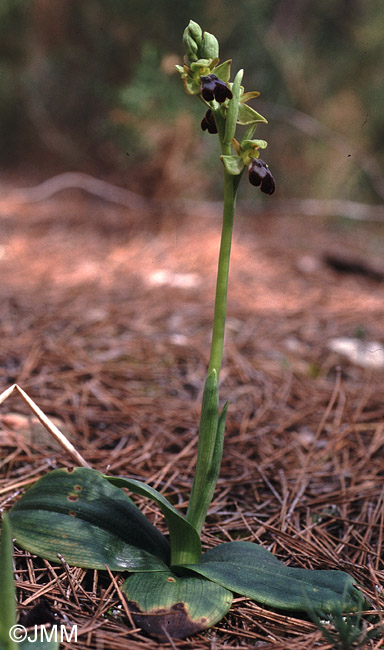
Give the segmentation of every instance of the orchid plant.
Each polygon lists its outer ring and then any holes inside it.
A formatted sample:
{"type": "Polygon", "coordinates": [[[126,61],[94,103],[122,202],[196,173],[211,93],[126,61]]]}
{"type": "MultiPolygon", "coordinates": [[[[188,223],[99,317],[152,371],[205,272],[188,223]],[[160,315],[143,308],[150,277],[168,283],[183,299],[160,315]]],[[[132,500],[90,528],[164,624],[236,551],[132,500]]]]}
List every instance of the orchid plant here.
{"type": "Polygon", "coordinates": [[[309,570],[287,567],[262,546],[246,541],[221,542],[202,554],[201,533],[214,493],[221,465],[227,404],[220,411],[218,385],[223,353],[229,265],[235,202],[241,176],[247,166],[250,182],[269,196],[275,191],[275,183],[269,167],[258,155],[267,145],[265,140],[253,138],[257,125],[267,120],[247,104],[259,92],[245,92],[242,85],[243,70],[238,71],[231,83],[231,60],[219,63],[219,41],[211,34],[203,31],[197,23],[190,21],[183,38],[185,49],[184,66],[178,66],[187,94],[198,96],[207,109],[200,125],[203,130],[218,135],[224,178],[224,205],[210,358],[202,402],[195,473],[187,512],[183,514],[160,493],[141,481],[126,477],[107,475],[88,467],[57,469],[45,475],[32,486],[10,510],[9,519],[18,546],[54,562],[59,553],[69,565],[87,568],[129,572],[121,588],[136,624],[160,639],[182,638],[214,625],[229,611],[234,594],[245,596],[265,606],[291,611],[307,611],[309,607],[327,612],[357,610],[363,598],[349,574],[334,570],[309,570]],[[149,522],[122,488],[154,501],[163,513],[169,530],[168,538],[149,522]],[[237,128],[244,135],[235,139],[237,128]]]}

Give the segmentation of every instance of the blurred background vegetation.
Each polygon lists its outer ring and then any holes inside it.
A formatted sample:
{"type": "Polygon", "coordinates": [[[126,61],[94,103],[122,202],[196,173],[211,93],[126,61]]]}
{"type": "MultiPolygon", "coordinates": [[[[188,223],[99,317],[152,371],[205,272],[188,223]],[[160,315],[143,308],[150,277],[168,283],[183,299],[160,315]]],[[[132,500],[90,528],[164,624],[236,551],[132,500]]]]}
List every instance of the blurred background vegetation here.
{"type": "MultiPolygon", "coordinates": [[[[233,71],[245,67],[245,90],[261,90],[261,97],[253,101],[253,106],[268,118],[269,126],[259,125],[257,136],[268,140],[269,146],[263,157],[269,162],[278,183],[280,197],[338,198],[378,204],[384,196],[382,173],[384,162],[384,41],[383,37],[384,3],[378,0],[242,0],[111,0],[0,0],[0,169],[19,169],[40,179],[64,170],[85,171],[114,180],[146,196],[164,197],[170,194],[214,199],[220,197],[221,169],[217,162],[217,139],[199,130],[204,108],[196,98],[186,96],[174,65],[181,62],[183,30],[191,17],[219,38],[222,59],[233,58],[233,71]]],[[[255,190],[244,186],[251,201],[255,190]]]]}

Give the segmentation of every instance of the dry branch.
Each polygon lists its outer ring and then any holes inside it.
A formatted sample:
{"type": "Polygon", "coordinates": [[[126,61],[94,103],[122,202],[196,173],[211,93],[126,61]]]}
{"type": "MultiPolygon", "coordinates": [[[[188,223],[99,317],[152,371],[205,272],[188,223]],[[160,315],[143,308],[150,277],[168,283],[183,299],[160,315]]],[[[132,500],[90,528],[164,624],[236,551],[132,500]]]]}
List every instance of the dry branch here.
{"type": "Polygon", "coordinates": [[[41,423],[52,436],[68,454],[76,464],[85,467],[91,467],[67,438],[49,418],[44,413],[22,388],[16,384],[14,384],[0,394],[0,404],[10,396],[15,389],[20,394],[22,398],[41,423]]]}
{"type": "MultiPolygon", "coordinates": [[[[19,204],[45,201],[59,192],[72,189],[79,189],[108,202],[120,205],[134,212],[150,211],[159,207],[173,210],[177,208],[189,213],[206,211],[210,214],[221,214],[221,202],[204,201],[185,199],[173,199],[169,196],[166,200],[154,199],[147,199],[139,194],[80,172],[66,172],[48,179],[37,185],[32,187],[21,188],[8,191],[3,199],[7,204],[12,203],[19,204]]],[[[265,212],[269,211],[276,214],[297,214],[307,216],[341,216],[355,220],[384,221],[384,206],[367,204],[341,199],[320,200],[316,199],[286,199],[276,200],[268,207],[264,203],[258,207],[240,202],[240,208],[247,210],[265,212]]]]}

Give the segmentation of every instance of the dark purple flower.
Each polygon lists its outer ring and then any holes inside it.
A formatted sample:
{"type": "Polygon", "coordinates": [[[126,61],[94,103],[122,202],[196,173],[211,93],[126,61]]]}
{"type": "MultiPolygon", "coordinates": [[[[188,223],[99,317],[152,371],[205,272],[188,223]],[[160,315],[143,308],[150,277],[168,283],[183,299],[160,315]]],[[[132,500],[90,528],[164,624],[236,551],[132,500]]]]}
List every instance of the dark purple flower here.
{"type": "Polygon", "coordinates": [[[208,130],[208,133],[213,134],[214,134],[218,133],[214,117],[212,112],[211,109],[208,109],[202,121],[201,122],[201,127],[203,131],[208,130]]]}
{"type": "Polygon", "coordinates": [[[249,180],[252,185],[256,186],[260,186],[261,191],[269,195],[273,194],[275,190],[275,182],[267,164],[263,160],[259,159],[252,159],[252,160],[249,166],[249,180]]]}
{"type": "Polygon", "coordinates": [[[209,74],[201,77],[201,93],[203,98],[207,101],[211,101],[214,99],[220,103],[223,103],[227,98],[231,99],[233,95],[231,91],[225,82],[221,80],[214,74],[209,74]]]}

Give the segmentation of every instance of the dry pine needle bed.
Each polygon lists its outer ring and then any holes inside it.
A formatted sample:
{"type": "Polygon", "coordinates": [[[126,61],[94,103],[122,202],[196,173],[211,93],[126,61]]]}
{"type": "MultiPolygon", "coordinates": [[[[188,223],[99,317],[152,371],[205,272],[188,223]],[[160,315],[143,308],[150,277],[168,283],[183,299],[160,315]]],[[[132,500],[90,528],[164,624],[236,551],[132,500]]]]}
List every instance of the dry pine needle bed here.
{"type": "MultiPolygon", "coordinates": [[[[205,549],[220,541],[243,539],[263,544],[289,565],[308,568],[334,568],[350,572],[377,609],[383,608],[383,459],[384,429],[383,369],[358,366],[328,347],[334,337],[357,337],[369,341],[382,341],[384,283],[362,275],[341,273],[323,263],[324,253],[342,253],[375,260],[384,235],[377,227],[346,227],[331,221],[308,221],[279,217],[258,217],[250,229],[248,217],[239,218],[233,249],[226,356],[222,376],[222,395],[231,394],[223,467],[203,539],[205,549]]],[[[130,218],[120,209],[74,195],[69,201],[60,198],[18,210],[2,206],[0,384],[1,392],[16,381],[58,426],[93,468],[146,480],[183,510],[191,485],[202,384],[206,369],[218,242],[218,223],[214,217],[183,219],[168,215],[154,231],[150,216],[130,218]]],[[[331,647],[311,621],[266,610],[244,598],[237,598],[228,616],[214,628],[189,639],[159,644],[131,624],[118,590],[123,577],[50,563],[15,549],[16,575],[20,610],[23,616],[44,598],[61,621],[79,625],[78,648],[133,650],[174,647],[182,649],[263,648],[306,650],[331,647]]],[[[46,432],[15,393],[0,408],[0,507],[8,509],[26,487],[52,468],[73,465],[73,461],[46,432]]],[[[143,500],[143,511],[165,532],[166,528],[157,509],[143,500]]],[[[380,639],[365,647],[380,648],[380,639]]]]}

